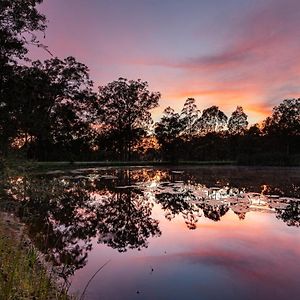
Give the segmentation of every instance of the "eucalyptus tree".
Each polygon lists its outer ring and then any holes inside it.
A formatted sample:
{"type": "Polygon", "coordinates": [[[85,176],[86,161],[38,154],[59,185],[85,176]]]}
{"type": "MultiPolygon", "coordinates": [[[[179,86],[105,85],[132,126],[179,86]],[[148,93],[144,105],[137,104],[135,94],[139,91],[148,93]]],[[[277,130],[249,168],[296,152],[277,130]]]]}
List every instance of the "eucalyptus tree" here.
{"type": "Polygon", "coordinates": [[[227,124],[227,119],[228,119],[224,112],[222,112],[217,106],[213,106],[203,110],[201,117],[196,121],[196,125],[201,135],[205,135],[209,133],[217,133],[225,129],[227,124]]]}
{"type": "Polygon", "coordinates": [[[196,130],[195,125],[195,123],[199,116],[200,112],[198,109],[194,98],[188,98],[185,102],[180,116],[184,126],[183,134],[187,140],[191,140],[196,130]]]}
{"type": "Polygon", "coordinates": [[[110,141],[114,146],[119,158],[123,160],[130,160],[132,148],[142,137],[146,135],[152,122],[152,119],[150,110],[158,106],[158,102],[160,98],[160,93],[149,91],[148,83],[140,80],[128,80],[124,78],[119,78],[119,79],[99,88],[97,103],[97,120],[104,136],[109,138],[105,140],[110,141]]]}
{"type": "Polygon", "coordinates": [[[229,119],[228,124],[228,130],[231,135],[239,135],[243,134],[246,130],[248,125],[247,117],[248,119],[248,117],[241,106],[237,106],[236,110],[234,111],[229,119]]]}

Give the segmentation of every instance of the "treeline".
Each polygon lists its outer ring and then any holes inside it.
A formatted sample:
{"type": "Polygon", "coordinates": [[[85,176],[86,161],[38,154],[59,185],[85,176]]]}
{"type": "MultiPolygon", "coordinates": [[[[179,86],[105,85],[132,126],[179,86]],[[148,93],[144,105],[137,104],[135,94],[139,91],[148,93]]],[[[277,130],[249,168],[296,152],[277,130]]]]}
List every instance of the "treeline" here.
{"type": "Polygon", "coordinates": [[[228,118],[216,105],[199,112],[193,98],[187,99],[181,112],[177,113],[169,106],[165,111],[160,121],[154,124],[149,111],[158,106],[161,93],[149,91],[147,82],[122,78],[100,87],[95,93],[94,84],[89,78],[89,68],[72,57],[62,59],[54,58],[44,61],[29,61],[27,57],[29,44],[40,47],[49,52],[48,48],[41,43],[36,36],[37,32],[46,32],[46,17],[38,12],[36,7],[42,0],[7,1],[0,0],[0,153],[3,158],[11,153],[19,153],[30,159],[43,160],[162,160],[170,161],[189,160],[234,160],[244,164],[293,164],[299,162],[300,142],[300,99],[285,100],[273,109],[273,114],[260,125],[248,126],[247,116],[240,105],[228,118]]]}
{"type": "Polygon", "coordinates": [[[176,113],[173,109],[169,107],[165,110],[161,121],[156,124],[155,133],[161,147],[161,154],[165,160],[175,161],[184,160],[217,161],[223,160],[236,161],[240,164],[287,165],[300,164],[300,99],[289,99],[274,107],[272,115],[265,120],[260,126],[256,124],[248,126],[247,116],[242,107],[239,105],[229,118],[216,105],[203,110],[202,115],[197,108],[194,98],[188,98],[185,103],[181,113],[176,113]]]}

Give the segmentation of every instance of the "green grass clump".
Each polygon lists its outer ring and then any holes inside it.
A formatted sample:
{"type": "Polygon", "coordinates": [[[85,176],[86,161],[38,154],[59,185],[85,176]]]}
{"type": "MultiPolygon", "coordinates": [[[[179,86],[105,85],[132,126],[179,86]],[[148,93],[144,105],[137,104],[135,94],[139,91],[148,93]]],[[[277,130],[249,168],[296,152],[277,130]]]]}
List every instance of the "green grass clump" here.
{"type": "Polygon", "coordinates": [[[8,229],[6,224],[0,221],[0,299],[10,300],[21,299],[69,299],[65,291],[59,291],[57,287],[55,287],[49,273],[41,264],[38,259],[38,255],[35,249],[27,242],[22,238],[18,238],[8,229]]]}

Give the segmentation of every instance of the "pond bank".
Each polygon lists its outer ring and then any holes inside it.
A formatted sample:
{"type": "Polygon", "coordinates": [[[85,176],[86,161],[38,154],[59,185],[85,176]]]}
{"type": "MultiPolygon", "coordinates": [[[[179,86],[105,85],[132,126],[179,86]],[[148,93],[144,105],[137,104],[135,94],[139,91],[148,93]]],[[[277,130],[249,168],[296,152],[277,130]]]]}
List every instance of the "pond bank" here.
{"type": "Polygon", "coordinates": [[[12,214],[0,212],[0,299],[55,299],[59,300],[70,299],[67,295],[65,291],[60,291],[46,266],[40,254],[34,247],[26,236],[25,225],[20,223],[12,214]]]}

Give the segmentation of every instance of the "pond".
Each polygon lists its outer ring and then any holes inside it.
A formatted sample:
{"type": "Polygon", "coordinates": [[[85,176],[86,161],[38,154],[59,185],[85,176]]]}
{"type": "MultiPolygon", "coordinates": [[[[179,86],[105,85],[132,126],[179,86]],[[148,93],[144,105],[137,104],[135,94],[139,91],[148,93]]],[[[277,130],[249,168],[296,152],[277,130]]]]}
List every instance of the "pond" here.
{"type": "Polygon", "coordinates": [[[11,193],[20,204],[19,215],[28,225],[28,233],[35,244],[55,264],[57,274],[69,284],[71,292],[85,299],[265,299],[300,299],[300,170],[296,168],[195,167],[158,168],[152,167],[133,167],[129,168],[91,168],[64,172],[54,171],[27,179],[19,178],[13,179],[11,193]]]}

